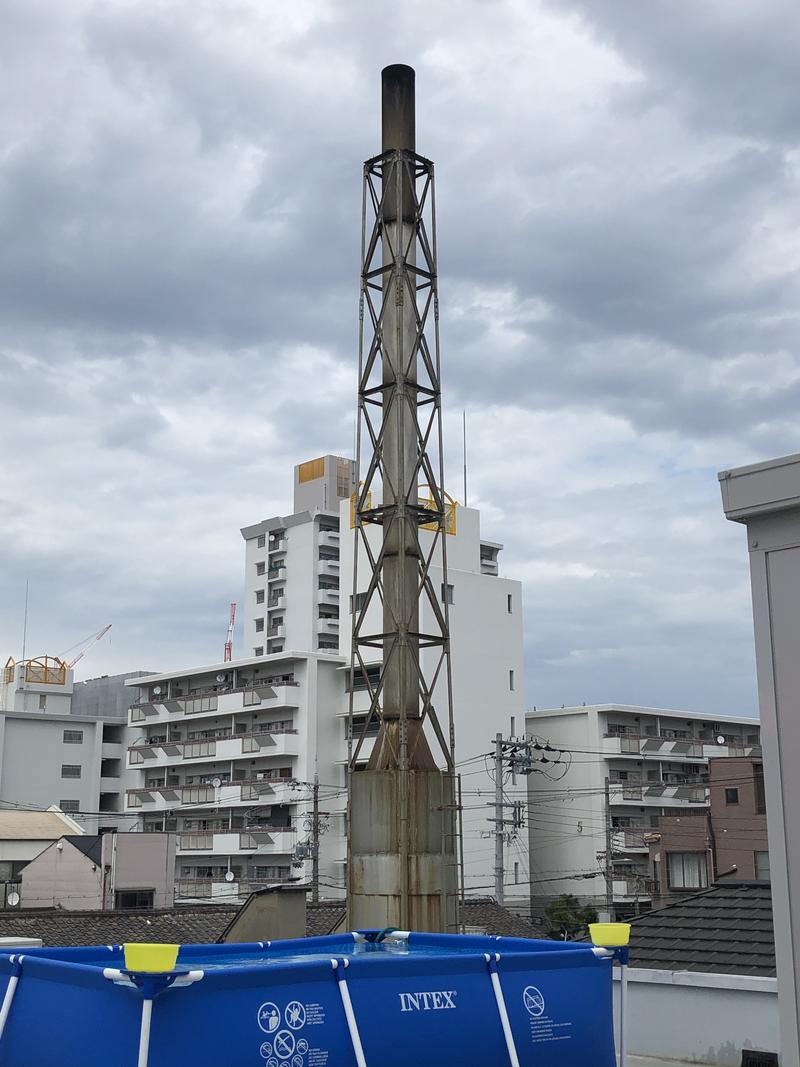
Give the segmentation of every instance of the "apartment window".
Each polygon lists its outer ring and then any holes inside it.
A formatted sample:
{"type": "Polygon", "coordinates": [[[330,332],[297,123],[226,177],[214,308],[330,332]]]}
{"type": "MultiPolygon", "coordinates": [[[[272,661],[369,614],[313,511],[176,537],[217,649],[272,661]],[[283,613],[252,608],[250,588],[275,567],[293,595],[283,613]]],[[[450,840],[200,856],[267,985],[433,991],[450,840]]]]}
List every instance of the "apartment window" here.
{"type": "Polygon", "coordinates": [[[766,811],[763,764],[754,764],[753,768],[755,796],[755,809],[757,814],[765,814],[766,811]]]}
{"type": "Polygon", "coordinates": [[[38,699],[38,704],[39,710],[45,710],[47,703],[47,695],[40,695],[38,699]]]}
{"type": "Polygon", "coordinates": [[[75,765],[63,764],[61,767],[61,779],[80,779],[82,775],[82,769],[80,765],[75,765]]]}
{"type": "Polygon", "coordinates": [[[262,577],[265,573],[266,565],[264,561],[256,563],[256,574],[262,577]]]}
{"type": "Polygon", "coordinates": [[[513,613],[513,599],[512,594],[507,594],[507,611],[509,614],[513,613]]]}
{"type": "Polygon", "coordinates": [[[726,805],[739,805],[739,792],[738,788],[725,788],[725,801],[726,805]]]}
{"type": "Polygon", "coordinates": [[[669,886],[673,889],[692,889],[705,888],[707,884],[707,869],[705,853],[685,853],[671,852],[667,854],[669,886]]]}
{"type": "Polygon", "coordinates": [[[263,604],[265,599],[265,595],[264,590],[257,590],[255,593],[255,600],[256,604],[263,604]]]}
{"type": "Polygon", "coordinates": [[[264,534],[257,536],[257,548],[261,549],[265,547],[266,543],[266,538],[264,534]]]}
{"type": "Polygon", "coordinates": [[[59,800],[58,805],[62,812],[67,813],[77,813],[80,809],[80,802],[77,800],[67,799],[59,800]]]}
{"type": "Polygon", "coordinates": [[[65,729],[63,732],[63,744],[83,744],[83,730],[73,730],[65,729]]]}
{"type": "Polygon", "coordinates": [[[253,651],[254,656],[263,656],[264,652],[263,646],[256,646],[253,651]]]}
{"type": "Polygon", "coordinates": [[[514,883],[519,885],[519,862],[515,860],[514,865],[514,883]]]}
{"type": "Polygon", "coordinates": [[[448,582],[445,586],[443,582],[441,589],[442,602],[451,605],[454,603],[454,586],[448,582]]]}
{"type": "Polygon", "coordinates": [[[513,669],[509,669],[509,690],[513,692],[515,689],[515,673],[513,669]]]}
{"type": "Polygon", "coordinates": [[[133,910],[152,909],[154,905],[154,890],[129,890],[127,891],[120,891],[115,894],[115,908],[122,910],[133,910]]]}
{"type": "Polygon", "coordinates": [[[360,592],[350,597],[350,613],[360,612],[362,610],[367,599],[367,592],[360,592]]]}
{"type": "Polygon", "coordinates": [[[264,628],[264,618],[259,618],[255,620],[255,632],[263,632],[264,628]]]}
{"type": "Polygon", "coordinates": [[[756,851],[754,855],[755,878],[759,881],[770,881],[770,870],[769,853],[766,851],[756,851]]]}

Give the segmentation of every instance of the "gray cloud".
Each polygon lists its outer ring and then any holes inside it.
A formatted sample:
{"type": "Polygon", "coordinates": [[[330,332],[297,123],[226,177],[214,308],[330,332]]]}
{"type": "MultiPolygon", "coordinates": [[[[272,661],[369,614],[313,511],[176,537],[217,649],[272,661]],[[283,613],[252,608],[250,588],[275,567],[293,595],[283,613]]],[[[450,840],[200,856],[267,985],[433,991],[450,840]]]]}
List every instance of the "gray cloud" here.
{"type": "Polygon", "coordinates": [[[449,470],[459,470],[460,408],[470,413],[470,478],[486,536],[506,542],[505,570],[526,580],[529,703],[612,699],[733,711],[754,710],[754,691],[745,553],[740,531],[722,520],[716,469],[796,449],[795,414],[799,397],[796,117],[790,87],[796,30],[785,5],[655,5],[482,3],[409,5],[401,9],[303,0],[284,8],[243,0],[185,3],[6,0],[0,55],[9,88],[0,104],[0,450],[12,460],[0,466],[0,635],[8,652],[18,651],[25,575],[32,585],[31,640],[54,653],[111,620],[113,641],[93,650],[86,674],[214,659],[222,647],[228,607],[243,584],[240,526],[289,509],[293,463],[326,450],[349,452],[353,438],[361,161],[378,148],[378,69],[400,59],[418,67],[419,149],[437,160],[443,347],[449,470]]]}

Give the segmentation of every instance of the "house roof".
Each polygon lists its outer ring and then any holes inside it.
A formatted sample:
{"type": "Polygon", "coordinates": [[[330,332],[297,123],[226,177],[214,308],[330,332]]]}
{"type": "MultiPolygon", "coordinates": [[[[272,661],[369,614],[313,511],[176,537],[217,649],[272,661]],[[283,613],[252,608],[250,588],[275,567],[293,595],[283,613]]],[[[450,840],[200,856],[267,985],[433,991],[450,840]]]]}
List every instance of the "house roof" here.
{"type": "MultiPolygon", "coordinates": [[[[0,910],[0,938],[21,937],[40,938],[47,947],[116,944],[135,941],[192,944],[213,943],[219,939],[240,908],[230,905],[183,906],[163,910],[79,911],[51,909],[0,910]]],[[[464,917],[467,927],[482,927],[488,934],[509,936],[539,938],[543,936],[537,928],[488,899],[470,899],[464,905],[464,917]]],[[[317,936],[334,932],[345,923],[345,908],[342,902],[324,902],[307,906],[307,936],[317,936]]]]}
{"type": "Polygon", "coordinates": [[[631,966],[666,970],[774,976],[776,972],[770,884],[763,882],[722,882],[705,891],[653,911],[632,921],[631,933],[631,966]]]}
{"type": "Polygon", "coordinates": [[[65,835],[63,838],[76,848],[94,864],[100,866],[102,858],[102,839],[101,835],[65,835]]]}
{"type": "Polygon", "coordinates": [[[0,840],[57,840],[67,833],[73,835],[81,827],[58,811],[16,810],[0,810],[0,840]]]}

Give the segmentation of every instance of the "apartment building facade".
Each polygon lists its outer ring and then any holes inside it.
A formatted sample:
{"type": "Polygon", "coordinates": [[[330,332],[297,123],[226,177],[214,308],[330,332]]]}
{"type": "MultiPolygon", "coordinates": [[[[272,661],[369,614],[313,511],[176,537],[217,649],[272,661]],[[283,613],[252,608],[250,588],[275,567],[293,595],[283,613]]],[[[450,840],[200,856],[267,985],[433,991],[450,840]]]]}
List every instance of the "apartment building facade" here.
{"type": "Polygon", "coordinates": [[[754,756],[711,757],[708,761],[708,809],[700,816],[673,815],[659,819],[658,826],[643,838],[648,845],[655,904],[661,906],[686,895],[706,888],[715,882],[757,881],[770,882],[770,873],[763,766],[762,760],[754,756]]]}
{"type": "Polygon", "coordinates": [[[42,810],[54,805],[69,814],[89,835],[101,830],[124,829],[131,823],[125,812],[126,764],[125,756],[126,702],[124,698],[126,676],[110,676],[78,682],[68,665],[54,657],[40,657],[17,662],[9,661],[4,668],[0,688],[0,801],[42,810]]]}
{"type": "MultiPolygon", "coordinates": [[[[127,790],[126,811],[139,817],[141,830],[176,834],[176,901],[238,901],[258,887],[311,876],[309,813],[315,772],[327,799],[336,771],[337,736],[335,710],[340,706],[343,659],[328,654],[283,652],[131,679],[129,725],[133,736],[127,752],[127,766],[138,780],[127,790]]],[[[320,880],[335,891],[341,878],[338,847],[327,833],[320,838],[320,880]]]]}
{"type": "Polygon", "coordinates": [[[526,734],[547,741],[565,754],[566,773],[556,781],[540,773],[530,774],[527,784],[532,911],[539,912],[548,898],[569,892],[605,911],[608,883],[618,919],[652,908],[656,893],[648,840],[663,819],[700,817],[698,828],[710,809],[709,760],[721,757],[760,757],[760,736],[758,720],[731,716],[710,716],[690,712],[608,704],[527,712],[526,734]],[[606,862],[607,827],[611,843],[610,864],[606,862]]]}
{"type": "Polygon", "coordinates": [[[340,545],[339,501],[349,499],[355,488],[355,465],[351,459],[328,455],[297,465],[294,469],[294,510],[292,515],[264,520],[241,530],[245,545],[244,654],[255,657],[275,654],[291,649],[337,653],[339,649],[340,545]]]}

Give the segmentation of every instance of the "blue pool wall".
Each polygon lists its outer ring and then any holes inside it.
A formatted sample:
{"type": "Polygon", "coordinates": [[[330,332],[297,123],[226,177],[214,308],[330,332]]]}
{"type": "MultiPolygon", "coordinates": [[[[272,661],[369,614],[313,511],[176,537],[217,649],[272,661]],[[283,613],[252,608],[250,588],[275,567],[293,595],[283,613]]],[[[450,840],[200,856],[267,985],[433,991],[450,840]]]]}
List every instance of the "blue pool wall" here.
{"type": "MultiPolygon", "coordinates": [[[[357,1067],[331,959],[347,960],[346,977],[368,1067],[479,1067],[510,1063],[485,956],[500,953],[498,970],[521,1067],[614,1067],[610,959],[599,959],[587,945],[521,939],[410,934],[408,953],[360,951],[351,934],[259,944],[191,945],[181,947],[177,967],[205,969],[202,980],[186,988],[169,989],[154,1001],[149,1067],[246,1067],[357,1067]],[[283,1025],[287,1004],[302,1004],[307,1017],[300,1032],[283,1025]],[[264,1004],[275,1005],[282,1022],[273,1035],[258,1023],[264,1004]],[[258,959],[266,954],[279,962],[224,965],[226,959],[258,959]],[[533,988],[544,1006],[537,1017],[529,1010],[533,988]],[[299,961],[280,957],[323,953],[330,958],[299,961]]],[[[115,985],[104,976],[104,969],[125,967],[121,946],[34,950],[23,954],[22,975],[0,1046],[0,1067],[135,1067],[142,1002],[139,990],[115,985]]],[[[11,954],[0,954],[0,996],[14,968],[11,954]]]]}

